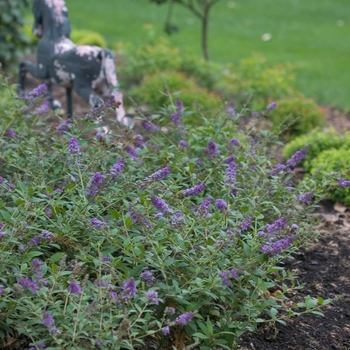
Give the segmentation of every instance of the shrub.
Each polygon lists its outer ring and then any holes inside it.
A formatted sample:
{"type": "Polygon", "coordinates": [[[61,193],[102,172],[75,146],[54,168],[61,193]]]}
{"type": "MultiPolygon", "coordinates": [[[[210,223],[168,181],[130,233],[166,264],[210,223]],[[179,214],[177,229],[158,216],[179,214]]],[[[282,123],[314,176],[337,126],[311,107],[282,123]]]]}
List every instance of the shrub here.
{"type": "Polygon", "coordinates": [[[2,0],[0,3],[0,61],[5,68],[17,62],[18,58],[29,48],[29,38],[20,30],[24,23],[23,16],[23,10],[28,4],[28,0],[2,0]]]}
{"type": "MultiPolygon", "coordinates": [[[[345,181],[350,180],[350,176],[349,172],[350,166],[350,148],[341,148],[339,149],[329,149],[322,152],[314,159],[310,160],[310,172],[317,180],[318,178],[320,182],[324,176],[330,173],[338,173],[332,176],[338,176],[339,179],[345,179],[345,181]],[[345,171],[345,177],[343,175],[345,171]]],[[[331,189],[328,194],[328,198],[334,201],[340,202],[347,206],[350,205],[350,188],[344,188],[340,183],[339,186],[336,186],[331,189]]]]}
{"type": "Polygon", "coordinates": [[[342,148],[350,149],[350,137],[347,135],[337,135],[333,128],[325,131],[318,130],[314,130],[307,134],[297,137],[287,144],[286,145],[283,151],[283,156],[287,158],[291,157],[296,151],[303,147],[307,146],[308,149],[307,156],[301,163],[307,172],[309,171],[311,166],[311,162],[322,152],[333,148],[337,149],[342,148]]]}
{"type": "Polygon", "coordinates": [[[316,128],[324,125],[325,121],[325,116],[322,110],[313,99],[301,97],[279,100],[276,107],[269,115],[273,125],[277,128],[286,121],[294,123],[286,129],[282,134],[288,139],[294,136],[305,134],[316,128]]]}
{"type": "Polygon", "coordinates": [[[81,30],[73,29],[71,33],[71,40],[77,45],[87,45],[98,46],[103,48],[107,48],[107,43],[104,37],[100,34],[96,32],[88,30],[81,30]]]}
{"type": "MultiPolygon", "coordinates": [[[[149,131],[149,142],[143,143],[141,135],[133,138],[129,132],[121,132],[117,137],[99,134],[94,140],[88,137],[96,127],[95,118],[87,117],[78,124],[74,121],[66,120],[56,127],[39,115],[40,95],[44,90],[41,86],[27,98],[28,105],[12,97],[6,99],[7,114],[1,107],[0,130],[1,159],[0,176],[0,236],[1,242],[0,289],[1,307],[0,338],[21,334],[29,337],[32,347],[41,348],[44,341],[48,349],[145,349],[150,343],[161,349],[183,349],[198,346],[204,350],[219,348],[231,349],[241,333],[255,330],[260,322],[284,322],[288,317],[306,312],[320,313],[316,309],[330,301],[309,297],[293,306],[287,298],[300,288],[291,272],[285,270],[280,261],[314,238],[315,234],[307,212],[315,207],[313,202],[304,200],[312,195],[319,199],[323,191],[333,180],[323,181],[322,186],[312,180],[297,187],[290,186],[292,165],[274,167],[270,149],[275,137],[267,132],[257,134],[254,142],[237,128],[238,118],[223,114],[215,123],[206,119],[201,127],[191,128],[181,122],[185,107],[177,99],[171,118],[165,113],[143,120],[149,131]],[[165,135],[161,130],[164,126],[169,130],[165,135]]],[[[302,160],[303,151],[291,157],[289,164],[302,160]]],[[[6,82],[1,78],[2,96],[6,82]]]]}
{"type": "MultiPolygon", "coordinates": [[[[145,77],[139,86],[134,90],[134,98],[141,103],[145,103],[155,111],[160,106],[167,106],[169,103],[169,96],[174,94],[180,98],[186,106],[195,110],[197,105],[199,105],[201,109],[207,112],[211,112],[219,110],[222,105],[222,101],[220,97],[198,86],[194,80],[187,78],[184,74],[177,72],[159,72],[156,74],[151,76],[145,77]]],[[[197,124],[201,122],[200,115],[197,113],[189,115],[187,122],[194,124],[197,124]]]]}

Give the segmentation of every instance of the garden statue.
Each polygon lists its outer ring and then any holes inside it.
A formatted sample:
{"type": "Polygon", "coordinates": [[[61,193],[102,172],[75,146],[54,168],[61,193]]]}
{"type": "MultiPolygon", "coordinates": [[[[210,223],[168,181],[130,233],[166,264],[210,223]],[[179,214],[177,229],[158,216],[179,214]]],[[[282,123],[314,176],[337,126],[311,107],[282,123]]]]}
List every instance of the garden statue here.
{"type": "Polygon", "coordinates": [[[133,128],[133,120],[125,115],[123,104],[123,96],[119,89],[113,53],[109,50],[94,46],[76,46],[70,39],[70,25],[67,8],[64,0],[34,0],[32,9],[34,16],[33,33],[40,38],[37,49],[37,64],[26,61],[21,62],[19,70],[19,93],[24,93],[25,78],[28,71],[33,77],[46,81],[49,101],[51,109],[58,108],[58,102],[53,99],[51,83],[56,83],[66,88],[67,104],[67,111],[68,117],[72,116],[72,87],[77,94],[95,108],[103,103],[102,99],[95,94],[93,90],[99,90],[105,97],[112,96],[119,105],[116,111],[116,119],[124,126],[133,128]]]}

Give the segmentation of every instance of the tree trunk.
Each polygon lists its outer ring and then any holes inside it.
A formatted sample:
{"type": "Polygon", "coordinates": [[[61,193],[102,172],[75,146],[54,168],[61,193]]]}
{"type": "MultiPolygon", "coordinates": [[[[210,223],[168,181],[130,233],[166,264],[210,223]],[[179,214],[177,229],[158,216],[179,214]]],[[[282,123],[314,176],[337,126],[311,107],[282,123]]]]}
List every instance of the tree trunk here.
{"type": "Polygon", "coordinates": [[[201,33],[202,41],[202,52],[205,60],[207,61],[209,60],[208,43],[208,35],[209,15],[209,7],[206,7],[204,10],[201,20],[202,20],[202,29],[201,33]]]}

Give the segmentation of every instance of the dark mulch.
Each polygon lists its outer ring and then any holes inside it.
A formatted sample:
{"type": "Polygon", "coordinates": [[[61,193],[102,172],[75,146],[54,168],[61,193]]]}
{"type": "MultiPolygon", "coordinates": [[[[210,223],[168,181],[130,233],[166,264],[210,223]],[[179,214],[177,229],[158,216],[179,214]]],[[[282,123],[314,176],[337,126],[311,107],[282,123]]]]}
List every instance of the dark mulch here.
{"type": "MultiPolygon", "coordinates": [[[[318,242],[309,246],[307,250],[302,250],[292,259],[286,262],[286,266],[299,276],[299,282],[306,285],[296,297],[300,299],[307,295],[314,296],[320,296],[324,298],[337,298],[344,295],[344,297],[323,308],[324,317],[310,314],[289,320],[286,326],[279,324],[261,326],[254,334],[246,334],[241,338],[239,343],[242,350],[345,350],[350,349],[350,209],[327,202],[322,204],[320,211],[323,217],[322,223],[314,231],[320,235],[318,242]]],[[[334,127],[338,132],[350,131],[350,117],[331,107],[324,107],[327,115],[327,124],[334,127]]],[[[90,106],[74,94],[74,110],[79,119],[90,111],[90,106]]],[[[27,349],[22,337],[16,342],[10,341],[8,346],[0,348],[10,350],[27,349]]],[[[56,87],[53,93],[61,102],[65,103],[64,90],[56,87]]],[[[30,78],[27,86],[33,88],[39,83],[30,78]]]]}

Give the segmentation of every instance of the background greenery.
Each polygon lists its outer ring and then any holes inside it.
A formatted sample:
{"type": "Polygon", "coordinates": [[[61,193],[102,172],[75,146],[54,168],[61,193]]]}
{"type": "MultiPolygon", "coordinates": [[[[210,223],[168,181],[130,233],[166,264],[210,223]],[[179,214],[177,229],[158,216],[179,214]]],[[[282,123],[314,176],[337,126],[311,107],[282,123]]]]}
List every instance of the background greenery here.
{"type": "MultiPolygon", "coordinates": [[[[209,47],[212,61],[238,63],[236,62],[258,52],[265,55],[269,63],[291,62],[295,67],[297,76],[297,86],[306,96],[316,98],[319,103],[336,105],[341,108],[350,109],[350,102],[348,98],[350,67],[348,60],[350,49],[348,39],[350,35],[350,7],[347,0],[286,0],[282,1],[270,0],[239,0],[231,1],[223,0],[214,7],[211,16],[209,39],[209,47]],[[261,36],[269,32],[273,37],[268,41],[263,41],[261,36]]],[[[142,30],[150,24],[153,24],[154,34],[161,34],[167,6],[158,6],[146,0],[103,0],[88,3],[77,0],[66,0],[73,26],[78,29],[89,29],[97,31],[104,35],[110,45],[115,42],[128,41],[141,44],[147,40],[150,31],[142,30]]],[[[186,10],[176,6],[175,11],[175,24],[179,25],[181,31],[170,38],[172,45],[189,50],[200,55],[200,33],[199,22],[186,10]]]]}

